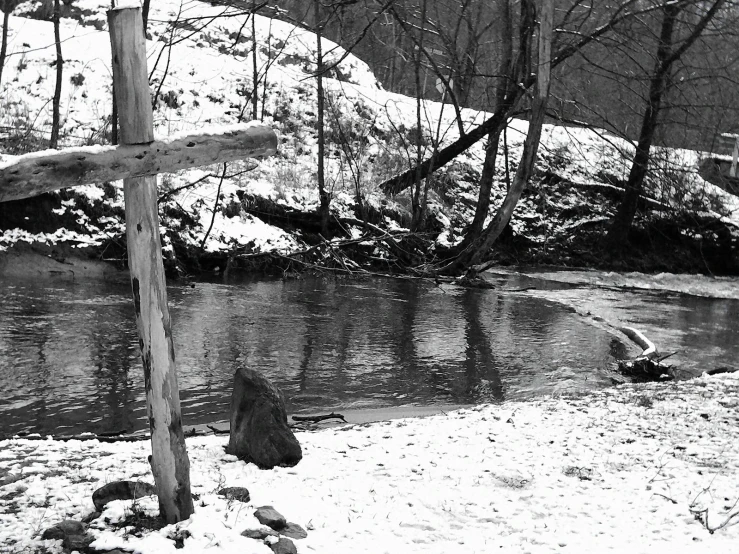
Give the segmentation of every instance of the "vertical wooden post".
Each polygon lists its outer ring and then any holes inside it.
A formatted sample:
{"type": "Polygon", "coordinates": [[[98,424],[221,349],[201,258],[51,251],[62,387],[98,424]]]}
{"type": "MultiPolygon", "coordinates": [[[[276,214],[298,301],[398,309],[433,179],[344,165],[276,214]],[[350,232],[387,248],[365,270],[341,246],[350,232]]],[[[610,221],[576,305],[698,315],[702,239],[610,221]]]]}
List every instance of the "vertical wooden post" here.
{"type": "Polygon", "coordinates": [[[732,158],[732,162],[730,170],[730,177],[737,177],[737,164],[739,156],[739,135],[737,135],[735,140],[732,158]]]}
{"type": "MultiPolygon", "coordinates": [[[[129,265],[144,371],[148,413],[152,444],[151,466],[157,488],[161,515],[168,524],[187,519],[193,512],[189,473],[189,464],[182,427],[178,386],[176,378],[175,360],[161,251],[157,204],[157,176],[124,179],[124,191],[129,265]]],[[[147,74],[141,8],[113,8],[108,14],[112,50],[114,83],[120,123],[120,143],[125,144],[139,144],[153,142],[153,118],[147,74]]]]}

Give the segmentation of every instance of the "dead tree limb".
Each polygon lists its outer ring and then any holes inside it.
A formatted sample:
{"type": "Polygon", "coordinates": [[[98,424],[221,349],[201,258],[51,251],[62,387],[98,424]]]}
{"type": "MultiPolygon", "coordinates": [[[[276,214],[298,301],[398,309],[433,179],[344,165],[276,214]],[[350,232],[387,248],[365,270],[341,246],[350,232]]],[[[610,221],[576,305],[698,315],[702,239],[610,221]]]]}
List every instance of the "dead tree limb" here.
{"type": "Polygon", "coordinates": [[[633,327],[621,327],[618,329],[639,346],[643,350],[641,356],[650,359],[654,358],[659,356],[656,346],[641,332],[633,327]]]}
{"type": "Polygon", "coordinates": [[[321,421],[332,419],[338,419],[346,423],[348,423],[343,415],[333,412],[329,414],[318,415],[312,416],[307,416],[293,415],[292,418],[294,421],[301,422],[308,422],[317,423],[321,421]]]}

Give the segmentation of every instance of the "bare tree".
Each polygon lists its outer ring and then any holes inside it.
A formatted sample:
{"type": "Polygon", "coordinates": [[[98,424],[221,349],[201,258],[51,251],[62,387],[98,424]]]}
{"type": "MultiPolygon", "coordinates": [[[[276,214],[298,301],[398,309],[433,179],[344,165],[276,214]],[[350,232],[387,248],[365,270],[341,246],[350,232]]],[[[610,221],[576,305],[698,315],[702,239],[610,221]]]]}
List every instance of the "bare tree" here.
{"type": "Polygon", "coordinates": [[[51,135],[49,145],[50,148],[57,148],[58,144],[60,129],[60,107],[63,73],[63,63],[60,32],[60,19],[61,15],[60,0],[54,0],[53,22],[56,53],[56,79],[55,90],[52,105],[52,124],[51,135]]]}
{"type": "MultiPolygon", "coordinates": [[[[542,0],[542,4],[538,26],[538,52],[536,68],[536,82],[527,135],[524,144],[523,153],[512,184],[503,202],[492,221],[479,236],[474,237],[469,246],[460,253],[449,268],[454,271],[468,267],[474,273],[484,268],[478,265],[501,234],[508,223],[524,189],[532,174],[540,141],[542,128],[547,107],[551,74],[551,51],[553,27],[554,0],[542,0]]],[[[535,9],[534,0],[522,0],[521,5],[522,36],[533,36],[533,30],[528,30],[529,26],[533,28],[535,9]]],[[[525,50],[529,45],[520,45],[525,50]]]]}
{"type": "Polygon", "coordinates": [[[316,72],[317,88],[317,122],[318,144],[317,175],[321,220],[321,232],[324,238],[328,238],[328,226],[330,215],[330,197],[326,189],[325,178],[325,131],[324,127],[325,101],[323,86],[323,74],[324,76],[322,45],[322,29],[323,25],[321,11],[321,0],[314,0],[314,11],[316,42],[316,62],[317,68],[316,72]]]}
{"type": "Polygon", "coordinates": [[[654,70],[651,77],[647,102],[643,117],[635,154],[625,189],[625,193],[606,239],[608,247],[622,249],[626,243],[637,208],[638,199],[642,191],[650,159],[650,154],[659,120],[660,111],[674,65],[698,39],[725,3],[725,0],[716,0],[709,2],[690,0],[675,1],[671,0],[660,3],[662,18],[654,70]],[[690,6],[696,5],[708,8],[696,22],[692,25],[688,35],[681,39],[675,37],[679,22],[678,17],[690,6]]]}

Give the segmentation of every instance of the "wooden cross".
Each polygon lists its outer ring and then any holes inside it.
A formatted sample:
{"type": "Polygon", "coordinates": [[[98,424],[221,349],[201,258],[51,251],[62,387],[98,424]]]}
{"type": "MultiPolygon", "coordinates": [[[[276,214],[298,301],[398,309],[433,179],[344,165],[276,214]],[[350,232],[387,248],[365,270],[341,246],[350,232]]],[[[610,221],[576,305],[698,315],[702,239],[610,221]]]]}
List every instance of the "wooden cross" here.
{"type": "Polygon", "coordinates": [[[157,174],[202,165],[273,154],[277,151],[277,137],[272,130],[262,125],[246,125],[228,128],[220,133],[207,133],[164,142],[154,142],[153,117],[146,65],[146,48],[140,7],[122,7],[109,10],[108,17],[113,59],[114,87],[119,115],[121,145],[35,153],[20,157],[0,166],[0,201],[19,199],[70,186],[123,178],[129,267],[143,364],[152,447],[151,466],[158,492],[161,515],[168,524],[187,519],[193,511],[189,474],[189,463],[183,433],[174,352],[161,251],[157,204],[157,174]]]}

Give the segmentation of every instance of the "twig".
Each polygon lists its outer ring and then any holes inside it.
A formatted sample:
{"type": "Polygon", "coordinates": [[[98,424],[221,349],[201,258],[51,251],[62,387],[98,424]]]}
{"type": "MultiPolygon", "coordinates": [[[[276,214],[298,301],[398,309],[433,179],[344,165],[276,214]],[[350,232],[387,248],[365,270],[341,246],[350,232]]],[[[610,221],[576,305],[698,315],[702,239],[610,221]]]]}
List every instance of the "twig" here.
{"type": "Polygon", "coordinates": [[[227,163],[224,162],[223,167],[223,171],[219,183],[216,194],[215,203],[214,202],[213,212],[211,220],[210,225],[201,242],[200,247],[202,250],[213,227],[219,201],[220,197],[220,193],[223,182],[226,175],[227,167],[227,163]]]}

